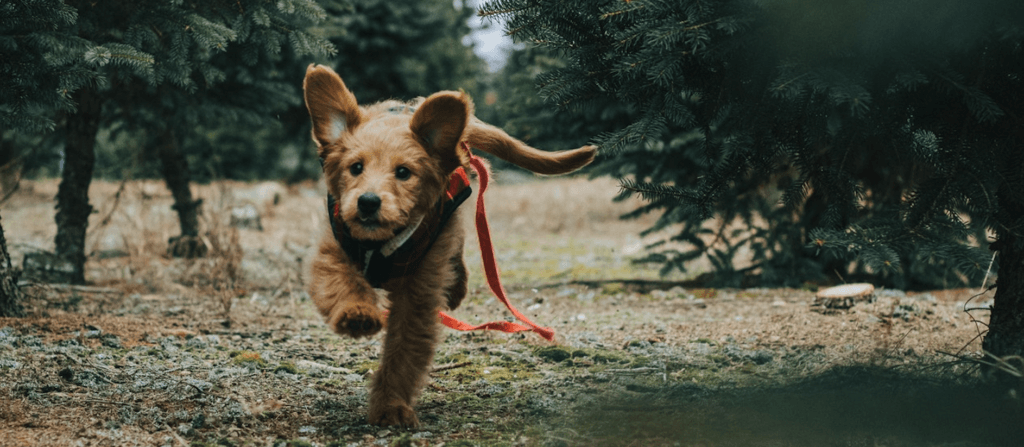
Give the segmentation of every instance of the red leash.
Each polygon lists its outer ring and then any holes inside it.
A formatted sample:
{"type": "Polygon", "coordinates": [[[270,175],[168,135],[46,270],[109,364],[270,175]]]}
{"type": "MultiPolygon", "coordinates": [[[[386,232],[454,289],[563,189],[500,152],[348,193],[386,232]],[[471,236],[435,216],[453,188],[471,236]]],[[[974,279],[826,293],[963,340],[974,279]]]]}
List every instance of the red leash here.
{"type": "MultiPolygon", "coordinates": [[[[523,325],[506,321],[495,321],[474,326],[457,319],[439,310],[442,324],[450,328],[461,331],[486,330],[494,330],[510,333],[526,331],[533,331],[549,341],[553,341],[554,333],[553,329],[538,326],[521,313],[511,304],[501,283],[497,267],[484,205],[483,195],[489,182],[489,168],[484,160],[472,154],[468,143],[462,142],[463,149],[468,152],[471,160],[471,167],[478,175],[480,186],[476,207],[476,224],[486,279],[492,292],[523,325]]],[[[448,193],[450,199],[463,188],[469,186],[469,180],[464,170],[460,167],[451,177],[448,193]]],[[[385,310],[384,315],[389,315],[385,310]]]]}
{"type": "Polygon", "coordinates": [[[538,326],[521,313],[511,304],[501,283],[496,262],[484,205],[484,193],[489,183],[489,170],[485,162],[480,158],[472,154],[468,144],[464,141],[461,146],[471,156],[471,167],[478,175],[480,187],[477,199],[475,220],[480,244],[481,256],[488,285],[493,293],[523,325],[505,321],[496,321],[473,326],[452,317],[443,312],[439,312],[443,324],[453,329],[462,331],[481,330],[496,330],[509,333],[528,331],[533,331],[549,341],[553,340],[554,334],[553,329],[538,326]]]}

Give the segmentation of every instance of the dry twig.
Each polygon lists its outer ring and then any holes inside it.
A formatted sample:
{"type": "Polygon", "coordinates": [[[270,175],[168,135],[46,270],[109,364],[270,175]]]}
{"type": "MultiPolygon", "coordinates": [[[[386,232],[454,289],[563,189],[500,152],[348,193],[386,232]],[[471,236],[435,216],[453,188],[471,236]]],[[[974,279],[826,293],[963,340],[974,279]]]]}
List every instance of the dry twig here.
{"type": "Polygon", "coordinates": [[[448,370],[455,369],[471,365],[473,362],[466,362],[456,363],[452,363],[436,367],[433,369],[432,373],[435,373],[448,370]]]}

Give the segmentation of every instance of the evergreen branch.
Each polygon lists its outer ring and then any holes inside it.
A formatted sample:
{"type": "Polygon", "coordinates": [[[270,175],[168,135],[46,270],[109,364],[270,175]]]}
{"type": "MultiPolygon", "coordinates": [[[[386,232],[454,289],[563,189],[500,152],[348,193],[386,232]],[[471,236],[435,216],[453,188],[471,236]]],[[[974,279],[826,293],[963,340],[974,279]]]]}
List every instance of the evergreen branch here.
{"type": "Polygon", "coordinates": [[[776,92],[780,92],[784,89],[788,88],[789,85],[806,77],[810,75],[809,71],[801,74],[779,84],[771,90],[776,92]]]}
{"type": "Polygon", "coordinates": [[[477,17],[508,16],[535,8],[535,6],[515,6],[515,3],[523,3],[521,2],[513,2],[493,1],[483,5],[477,10],[477,17]]]}
{"type": "Polygon", "coordinates": [[[945,81],[947,86],[962,93],[963,97],[964,103],[978,121],[983,123],[990,122],[994,122],[1005,114],[1002,108],[988,95],[975,86],[969,86],[962,84],[960,75],[944,67],[941,69],[932,69],[931,72],[941,80],[945,81]]]}
{"type": "Polygon", "coordinates": [[[477,13],[478,17],[485,18],[493,16],[499,16],[510,15],[514,13],[526,10],[528,8],[510,8],[506,9],[490,10],[486,9],[486,7],[482,7],[477,13]]]}
{"type": "Polygon", "coordinates": [[[652,201],[670,199],[687,202],[691,202],[695,200],[695,196],[691,193],[679,187],[654,184],[646,182],[639,182],[627,179],[620,179],[620,191],[624,192],[627,191],[634,195],[638,195],[643,199],[647,201],[652,201]]]}
{"type": "MultiPolygon", "coordinates": [[[[704,27],[709,25],[718,24],[722,22],[722,18],[686,27],[683,28],[683,31],[691,31],[698,30],[704,27]]],[[[678,24],[685,24],[687,21],[683,21],[678,24]]]]}
{"type": "Polygon", "coordinates": [[[103,46],[95,46],[84,53],[84,60],[89,63],[95,64],[101,67],[111,63],[132,68],[138,73],[145,73],[151,76],[155,63],[155,58],[150,54],[138,50],[128,45],[113,43],[103,46]]]}
{"type": "Polygon", "coordinates": [[[598,17],[599,20],[606,20],[646,9],[647,7],[646,5],[640,2],[628,2],[625,4],[630,5],[628,8],[611,11],[600,15],[598,17]]]}

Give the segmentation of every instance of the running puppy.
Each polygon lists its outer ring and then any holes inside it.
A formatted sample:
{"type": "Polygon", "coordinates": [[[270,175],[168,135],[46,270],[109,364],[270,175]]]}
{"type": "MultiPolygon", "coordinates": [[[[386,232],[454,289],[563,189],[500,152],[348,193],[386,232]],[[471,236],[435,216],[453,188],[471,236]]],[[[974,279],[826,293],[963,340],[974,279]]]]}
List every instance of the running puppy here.
{"type": "Polygon", "coordinates": [[[372,380],[368,420],[371,424],[417,426],[419,421],[412,407],[427,379],[438,337],[438,310],[456,308],[467,293],[467,274],[463,259],[463,226],[453,221],[462,215],[457,205],[470,194],[464,171],[469,166],[470,154],[460,146],[462,142],[539,174],[565,174],[591,163],[597,148],[589,145],[574,150],[551,153],[532,148],[472,116],[472,101],[464,93],[445,91],[411,103],[388,101],[361,107],[338,75],[330,67],[309,65],[304,79],[304,94],[329,193],[328,202],[332,231],[323,237],[312,265],[310,295],[329,326],[337,333],[354,337],[373,336],[386,325],[374,288],[388,290],[390,305],[381,363],[372,380]]]}

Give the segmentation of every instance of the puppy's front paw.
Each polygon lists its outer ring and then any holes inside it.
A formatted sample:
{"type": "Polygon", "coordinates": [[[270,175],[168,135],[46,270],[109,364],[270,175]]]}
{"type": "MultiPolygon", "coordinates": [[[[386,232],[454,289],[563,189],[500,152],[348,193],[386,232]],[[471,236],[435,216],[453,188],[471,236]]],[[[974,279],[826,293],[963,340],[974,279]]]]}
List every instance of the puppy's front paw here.
{"type": "Polygon", "coordinates": [[[385,426],[419,427],[419,422],[414,410],[408,404],[397,402],[392,403],[378,408],[371,408],[369,413],[368,420],[369,424],[385,426]]]}
{"type": "Polygon", "coordinates": [[[333,315],[329,323],[333,330],[337,333],[354,337],[361,337],[374,335],[382,329],[384,323],[382,314],[378,308],[374,305],[369,305],[361,303],[357,303],[349,305],[340,311],[333,315]]]}

